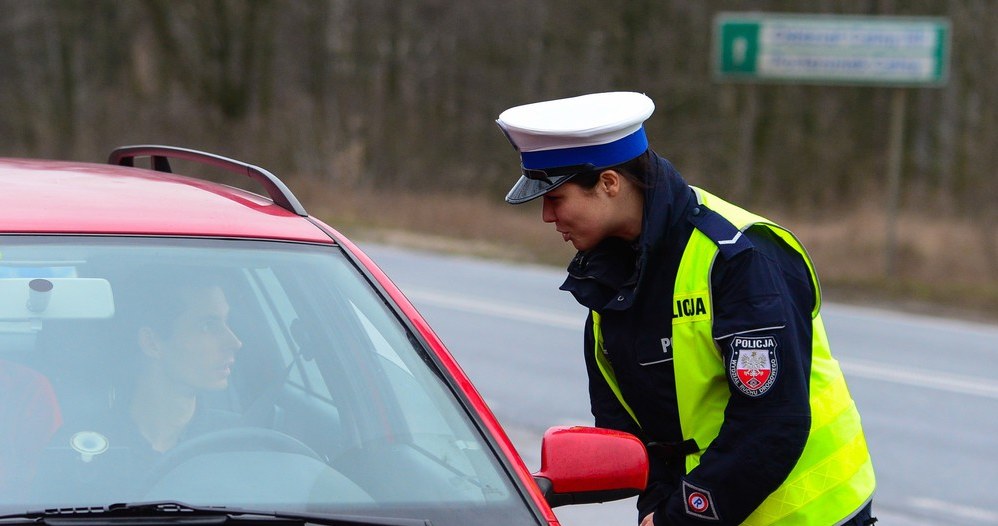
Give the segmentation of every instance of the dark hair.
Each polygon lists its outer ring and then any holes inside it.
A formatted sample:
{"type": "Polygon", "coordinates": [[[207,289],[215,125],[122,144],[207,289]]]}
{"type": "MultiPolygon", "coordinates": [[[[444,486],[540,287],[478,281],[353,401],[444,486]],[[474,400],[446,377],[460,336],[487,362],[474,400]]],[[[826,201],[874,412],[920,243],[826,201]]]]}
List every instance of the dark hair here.
{"type": "Polygon", "coordinates": [[[134,274],[116,284],[118,289],[121,320],[128,333],[134,334],[143,326],[152,328],[157,334],[166,335],[172,333],[173,323],[191,306],[190,292],[218,286],[224,288],[224,282],[221,276],[205,269],[169,269],[152,270],[139,274],[134,274]]]}
{"type": "Polygon", "coordinates": [[[578,185],[586,189],[591,189],[595,186],[599,179],[599,175],[605,170],[614,170],[621,174],[642,190],[644,190],[650,187],[649,178],[649,168],[651,161],[651,150],[649,149],[637,157],[623,163],[610,167],[592,171],[581,173],[571,178],[570,182],[578,185]]]}

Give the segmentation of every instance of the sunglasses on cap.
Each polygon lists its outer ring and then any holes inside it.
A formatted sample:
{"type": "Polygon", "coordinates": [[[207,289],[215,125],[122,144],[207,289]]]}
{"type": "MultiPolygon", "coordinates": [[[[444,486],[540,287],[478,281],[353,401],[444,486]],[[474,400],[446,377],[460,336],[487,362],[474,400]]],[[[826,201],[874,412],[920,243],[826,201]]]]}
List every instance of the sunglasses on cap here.
{"type": "Polygon", "coordinates": [[[522,176],[509,192],[506,197],[506,201],[512,204],[521,204],[536,198],[560,186],[577,175],[597,171],[601,169],[590,163],[546,169],[534,169],[522,168],[522,176]]]}
{"type": "Polygon", "coordinates": [[[531,180],[543,182],[549,184],[555,184],[555,182],[565,177],[569,177],[583,173],[594,171],[598,168],[591,163],[545,169],[530,169],[521,167],[523,176],[531,180]]]}

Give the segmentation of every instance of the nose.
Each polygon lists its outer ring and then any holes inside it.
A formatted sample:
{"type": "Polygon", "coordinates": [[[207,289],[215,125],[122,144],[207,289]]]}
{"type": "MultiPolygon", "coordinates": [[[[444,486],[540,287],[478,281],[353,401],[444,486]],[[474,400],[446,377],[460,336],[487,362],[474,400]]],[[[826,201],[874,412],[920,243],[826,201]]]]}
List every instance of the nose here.
{"type": "Polygon", "coordinates": [[[547,223],[551,223],[556,222],[557,218],[553,207],[548,200],[542,198],[542,220],[547,223]]]}
{"type": "Polygon", "coordinates": [[[243,345],[241,341],[227,324],[225,327],[225,341],[226,347],[234,351],[240,349],[243,345]]]}

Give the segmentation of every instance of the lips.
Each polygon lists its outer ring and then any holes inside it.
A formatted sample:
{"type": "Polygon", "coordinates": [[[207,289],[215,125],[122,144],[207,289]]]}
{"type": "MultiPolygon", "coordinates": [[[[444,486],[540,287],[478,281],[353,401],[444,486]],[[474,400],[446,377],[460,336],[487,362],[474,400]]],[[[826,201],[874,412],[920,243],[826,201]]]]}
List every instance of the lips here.
{"type": "Polygon", "coordinates": [[[565,242],[568,242],[570,239],[570,233],[561,231],[558,232],[561,233],[565,242]]]}
{"type": "Polygon", "coordinates": [[[216,370],[220,375],[226,377],[231,374],[231,368],[234,363],[234,359],[233,361],[228,361],[224,363],[219,365],[216,370]]]}

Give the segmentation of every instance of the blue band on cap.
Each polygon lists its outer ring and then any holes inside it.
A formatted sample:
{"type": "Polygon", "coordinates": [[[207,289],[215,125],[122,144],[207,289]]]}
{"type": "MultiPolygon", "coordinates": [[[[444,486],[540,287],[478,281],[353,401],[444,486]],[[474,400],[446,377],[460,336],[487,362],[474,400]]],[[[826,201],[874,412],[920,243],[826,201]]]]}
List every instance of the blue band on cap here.
{"type": "Polygon", "coordinates": [[[590,163],[599,168],[614,166],[630,160],[642,154],[648,147],[648,143],[644,128],[642,127],[635,132],[627,136],[607,144],[532,152],[521,152],[522,166],[528,169],[546,169],[590,163]]]}

